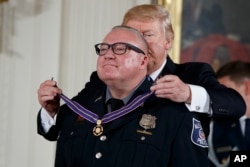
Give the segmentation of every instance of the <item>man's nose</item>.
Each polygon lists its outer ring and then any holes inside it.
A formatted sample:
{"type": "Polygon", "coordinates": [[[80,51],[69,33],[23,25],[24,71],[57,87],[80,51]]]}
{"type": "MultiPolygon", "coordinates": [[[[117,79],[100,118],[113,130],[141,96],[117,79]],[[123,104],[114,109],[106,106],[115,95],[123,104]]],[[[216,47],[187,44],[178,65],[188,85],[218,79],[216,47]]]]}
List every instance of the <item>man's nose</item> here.
{"type": "Polygon", "coordinates": [[[107,52],[105,53],[107,54],[102,55],[106,58],[110,58],[111,59],[116,57],[112,49],[113,48],[109,48],[107,52]]]}

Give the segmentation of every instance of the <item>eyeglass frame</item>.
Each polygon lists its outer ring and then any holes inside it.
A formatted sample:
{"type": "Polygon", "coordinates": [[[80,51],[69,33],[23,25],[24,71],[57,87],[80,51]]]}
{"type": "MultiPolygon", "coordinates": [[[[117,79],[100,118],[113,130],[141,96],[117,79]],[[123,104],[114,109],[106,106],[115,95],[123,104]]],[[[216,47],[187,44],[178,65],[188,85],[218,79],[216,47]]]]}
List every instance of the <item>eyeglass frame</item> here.
{"type": "Polygon", "coordinates": [[[117,55],[122,55],[126,53],[128,49],[131,50],[132,50],[138,53],[142,53],[144,56],[145,54],[146,53],[139,48],[131,44],[124,42],[117,42],[112,44],[104,43],[100,43],[93,45],[95,46],[96,54],[100,56],[102,56],[106,54],[111,47],[112,52],[117,55]],[[123,53],[119,53],[117,54],[114,48],[115,44],[116,46],[117,44],[121,44],[125,45],[125,48],[123,53]],[[105,53],[101,54],[100,55],[101,49],[97,46],[102,46],[100,45],[104,45],[108,46],[108,47],[105,53]]]}

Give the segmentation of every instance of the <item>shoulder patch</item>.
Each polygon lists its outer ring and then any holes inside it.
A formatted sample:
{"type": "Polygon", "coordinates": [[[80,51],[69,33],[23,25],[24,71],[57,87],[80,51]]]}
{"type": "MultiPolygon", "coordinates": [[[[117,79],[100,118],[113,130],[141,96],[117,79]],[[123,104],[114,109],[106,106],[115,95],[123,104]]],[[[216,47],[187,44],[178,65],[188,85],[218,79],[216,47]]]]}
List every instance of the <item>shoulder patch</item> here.
{"type": "Polygon", "coordinates": [[[192,122],[193,126],[191,136],[191,140],[194,144],[204,148],[208,147],[208,144],[206,140],[204,132],[201,125],[200,121],[194,118],[193,119],[193,124],[192,122]]]}

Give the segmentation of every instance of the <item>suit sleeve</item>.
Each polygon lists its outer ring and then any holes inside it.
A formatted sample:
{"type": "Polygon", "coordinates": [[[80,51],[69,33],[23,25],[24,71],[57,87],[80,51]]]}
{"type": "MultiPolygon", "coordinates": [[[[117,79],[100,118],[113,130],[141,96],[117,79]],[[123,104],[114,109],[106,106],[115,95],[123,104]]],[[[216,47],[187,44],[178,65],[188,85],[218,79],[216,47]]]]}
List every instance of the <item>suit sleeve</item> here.
{"type": "MultiPolygon", "coordinates": [[[[233,89],[225,87],[226,86],[222,85],[218,82],[216,77],[214,76],[213,71],[209,65],[208,67],[208,71],[212,71],[211,77],[209,77],[208,84],[205,84],[205,88],[207,91],[210,97],[211,101],[211,106],[213,111],[213,115],[211,116],[215,119],[220,119],[221,117],[224,121],[225,119],[231,119],[235,120],[240,118],[241,116],[245,114],[246,109],[246,105],[243,98],[241,96],[238,92],[233,89]]],[[[206,73],[203,75],[206,76],[206,73]]]]}
{"type": "Polygon", "coordinates": [[[240,94],[236,91],[230,88],[228,88],[220,84],[217,79],[215,75],[214,71],[210,65],[205,63],[196,63],[192,65],[191,64],[193,63],[191,63],[185,66],[183,71],[187,71],[183,74],[180,74],[184,81],[189,81],[188,83],[201,86],[205,88],[210,97],[212,110],[213,110],[212,118],[217,119],[229,119],[227,120],[235,119],[233,120],[240,118],[245,113],[246,109],[246,105],[243,99],[240,94]],[[191,75],[186,75],[188,74],[193,74],[191,75]]]}

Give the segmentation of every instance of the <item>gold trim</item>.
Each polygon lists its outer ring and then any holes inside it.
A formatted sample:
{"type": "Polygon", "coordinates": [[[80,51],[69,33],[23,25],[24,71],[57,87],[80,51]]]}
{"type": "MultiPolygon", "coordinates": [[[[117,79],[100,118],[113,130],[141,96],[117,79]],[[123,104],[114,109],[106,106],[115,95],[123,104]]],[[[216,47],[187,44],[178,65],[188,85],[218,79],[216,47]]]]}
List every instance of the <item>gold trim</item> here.
{"type": "Polygon", "coordinates": [[[171,16],[171,19],[174,31],[174,41],[172,49],[169,54],[173,61],[177,63],[181,62],[180,61],[180,57],[181,41],[181,30],[182,12],[182,5],[183,1],[181,0],[158,0],[158,4],[163,5],[169,12],[171,16]]]}
{"type": "Polygon", "coordinates": [[[9,1],[7,0],[0,0],[0,3],[9,1]]]}
{"type": "Polygon", "coordinates": [[[152,133],[145,130],[137,130],[138,133],[140,133],[148,135],[152,135],[152,133]]]}

